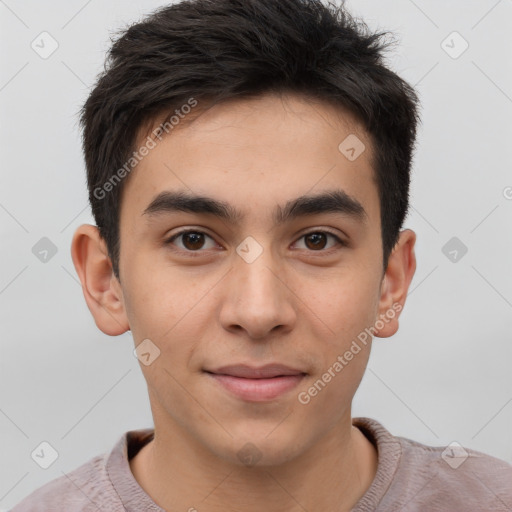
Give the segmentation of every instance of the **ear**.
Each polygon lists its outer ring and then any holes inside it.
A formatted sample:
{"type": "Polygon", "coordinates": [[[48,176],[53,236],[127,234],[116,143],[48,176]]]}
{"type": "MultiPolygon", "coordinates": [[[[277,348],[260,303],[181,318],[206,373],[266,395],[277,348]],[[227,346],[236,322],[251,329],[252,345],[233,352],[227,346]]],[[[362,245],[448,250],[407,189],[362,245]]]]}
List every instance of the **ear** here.
{"type": "Polygon", "coordinates": [[[398,318],[404,306],[408,290],[416,269],[416,259],[414,251],[416,236],[412,230],[407,229],[401,232],[398,240],[389,258],[387,268],[381,286],[381,295],[379,303],[379,315],[375,323],[376,336],[383,338],[389,337],[397,332],[399,325],[398,318]]]}
{"type": "Polygon", "coordinates": [[[113,336],[120,335],[130,329],[125,310],[121,286],[113,271],[112,266],[105,243],[96,226],[88,225],[83,225],[76,229],[72,242],[71,253],[74,265],[81,282],[85,300],[98,328],[106,334],[113,336]]]}

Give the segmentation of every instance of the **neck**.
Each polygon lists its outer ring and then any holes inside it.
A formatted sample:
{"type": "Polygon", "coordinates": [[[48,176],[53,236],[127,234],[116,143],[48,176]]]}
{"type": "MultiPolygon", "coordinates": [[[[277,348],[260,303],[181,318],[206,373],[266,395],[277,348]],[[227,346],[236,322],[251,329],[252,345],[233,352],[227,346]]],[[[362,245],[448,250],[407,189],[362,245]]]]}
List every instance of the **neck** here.
{"type": "Polygon", "coordinates": [[[264,505],[266,512],[318,512],[328,510],[349,511],[370,487],[377,470],[377,453],[375,448],[359,430],[352,426],[349,420],[331,431],[308,450],[292,460],[277,466],[244,466],[231,464],[207,452],[203,446],[183,435],[172,435],[172,431],[166,430],[162,433],[155,427],[154,439],[140,450],[130,461],[130,467],[136,480],[157,505],[166,510],[192,510],[196,508],[202,512],[227,512],[241,510],[252,512],[260,511],[264,505]]]}

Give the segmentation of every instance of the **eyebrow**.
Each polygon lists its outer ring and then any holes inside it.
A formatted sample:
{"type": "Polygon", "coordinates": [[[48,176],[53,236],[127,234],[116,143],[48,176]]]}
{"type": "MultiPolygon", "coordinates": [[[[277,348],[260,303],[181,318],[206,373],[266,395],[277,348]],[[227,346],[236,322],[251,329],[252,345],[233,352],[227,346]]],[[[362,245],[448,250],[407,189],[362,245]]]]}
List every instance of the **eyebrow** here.
{"type": "MultiPolygon", "coordinates": [[[[367,219],[367,214],[361,203],[340,189],[330,191],[313,195],[304,195],[289,201],[283,206],[277,205],[273,213],[273,221],[275,225],[280,225],[300,217],[310,216],[329,213],[340,213],[361,221],[367,219]]],[[[183,191],[163,191],[155,197],[144,211],[143,215],[151,216],[182,211],[183,212],[198,214],[209,214],[234,224],[241,222],[245,216],[243,212],[237,209],[228,203],[212,198],[183,191]]]]}

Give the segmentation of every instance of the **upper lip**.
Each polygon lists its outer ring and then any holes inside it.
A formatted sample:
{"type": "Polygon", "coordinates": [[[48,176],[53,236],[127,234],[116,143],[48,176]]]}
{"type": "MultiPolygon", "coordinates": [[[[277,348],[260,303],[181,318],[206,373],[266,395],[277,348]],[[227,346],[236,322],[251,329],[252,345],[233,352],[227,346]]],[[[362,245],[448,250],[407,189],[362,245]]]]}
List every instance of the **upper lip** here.
{"type": "Polygon", "coordinates": [[[207,370],[207,372],[222,375],[226,375],[243,378],[251,378],[255,379],[260,378],[271,378],[279,376],[299,375],[307,373],[298,369],[277,363],[273,363],[258,367],[242,364],[230,365],[221,367],[214,370],[207,370]]]}

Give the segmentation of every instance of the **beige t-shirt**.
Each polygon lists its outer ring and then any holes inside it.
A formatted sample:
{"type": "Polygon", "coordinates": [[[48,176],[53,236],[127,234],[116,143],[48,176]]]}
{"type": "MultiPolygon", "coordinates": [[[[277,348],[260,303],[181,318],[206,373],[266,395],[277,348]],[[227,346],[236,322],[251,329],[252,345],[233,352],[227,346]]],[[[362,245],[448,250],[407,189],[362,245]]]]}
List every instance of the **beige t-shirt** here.
{"type": "MultiPolygon", "coordinates": [[[[376,447],[378,454],[378,466],[376,475],[370,487],[351,512],[474,512],[512,512],[512,466],[504,461],[468,448],[431,447],[405,438],[393,436],[378,421],[368,418],[354,418],[352,423],[361,430],[376,447]]],[[[145,511],[164,512],[139,485],[130,470],[129,461],[144,445],[152,439],[153,429],[145,429],[125,432],[110,452],[97,456],[71,472],[48,483],[33,492],[9,512],[91,512],[100,510],[107,512],[138,512],[145,511]]]]}

